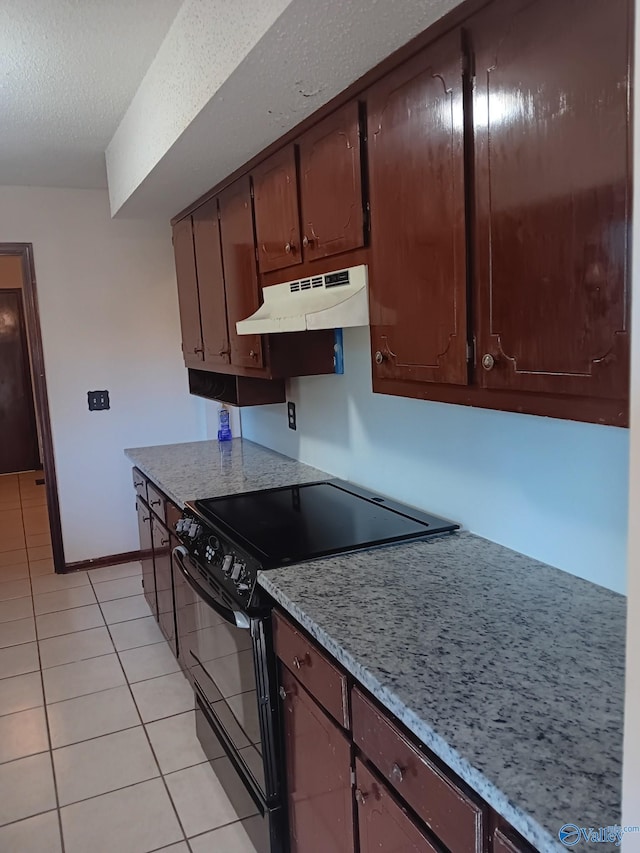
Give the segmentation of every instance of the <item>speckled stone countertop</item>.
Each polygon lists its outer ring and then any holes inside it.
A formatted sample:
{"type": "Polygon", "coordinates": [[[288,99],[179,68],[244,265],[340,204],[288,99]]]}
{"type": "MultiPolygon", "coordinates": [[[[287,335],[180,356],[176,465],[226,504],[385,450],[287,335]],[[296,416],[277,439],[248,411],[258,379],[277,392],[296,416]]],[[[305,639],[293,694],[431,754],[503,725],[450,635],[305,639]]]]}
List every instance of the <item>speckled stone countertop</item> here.
{"type": "Polygon", "coordinates": [[[229,442],[205,441],[130,449],[124,450],[127,457],[170,498],[181,507],[188,501],[321,480],[329,477],[326,473],[244,439],[236,438],[229,442]]]}
{"type": "MultiPolygon", "coordinates": [[[[624,597],[468,533],[461,532],[424,541],[325,559],[260,574],[259,583],[371,692],[425,744],[540,851],[567,850],[558,840],[558,830],[565,822],[593,828],[620,823],[625,623],[626,606],[624,597]]],[[[611,844],[598,844],[598,850],[615,849],[611,844]]]]}

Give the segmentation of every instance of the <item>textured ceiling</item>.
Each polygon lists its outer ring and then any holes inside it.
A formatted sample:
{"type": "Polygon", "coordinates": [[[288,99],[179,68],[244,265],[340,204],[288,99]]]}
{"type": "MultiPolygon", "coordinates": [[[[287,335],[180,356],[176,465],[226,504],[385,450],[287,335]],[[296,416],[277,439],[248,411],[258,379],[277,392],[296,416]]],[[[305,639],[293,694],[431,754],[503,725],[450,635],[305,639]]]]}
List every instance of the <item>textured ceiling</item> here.
{"type": "Polygon", "coordinates": [[[94,188],[107,186],[104,152],[181,5],[181,0],[0,0],[0,184],[21,185],[94,188]]]}
{"type": "Polygon", "coordinates": [[[252,30],[240,13],[255,6],[256,0],[186,0],[163,45],[106,151],[112,214],[127,217],[171,217],[334,96],[461,1],[452,0],[259,0],[265,7],[258,26],[252,30]],[[237,3],[242,9],[224,8],[237,3]]]}

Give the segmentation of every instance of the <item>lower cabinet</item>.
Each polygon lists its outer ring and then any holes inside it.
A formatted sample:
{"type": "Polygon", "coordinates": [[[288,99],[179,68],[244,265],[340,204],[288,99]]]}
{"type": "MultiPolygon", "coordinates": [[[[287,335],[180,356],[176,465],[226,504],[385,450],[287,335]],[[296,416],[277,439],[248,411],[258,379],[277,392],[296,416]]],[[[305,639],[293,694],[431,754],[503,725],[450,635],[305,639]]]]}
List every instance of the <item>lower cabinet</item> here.
{"type": "Polygon", "coordinates": [[[400,807],[387,789],[365,766],[360,760],[356,759],[356,786],[355,794],[360,842],[359,849],[364,853],[398,853],[402,850],[411,853],[440,853],[441,848],[433,844],[420,830],[404,810],[400,807]]]}
{"type": "Polygon", "coordinates": [[[338,725],[322,710],[286,667],[280,666],[280,679],[284,706],[283,711],[291,853],[354,853],[354,842],[351,775],[351,753],[349,741],[338,725]]]}
{"type": "Polygon", "coordinates": [[[138,495],[136,502],[142,569],[142,580],[144,595],[153,614],[157,618],[158,612],[153,554],[152,533],[152,513],[147,503],[138,495]]]}
{"type": "Polygon", "coordinates": [[[157,607],[157,618],[161,629],[165,637],[173,649],[174,654],[177,654],[173,587],[172,576],[171,537],[168,529],[157,517],[153,517],[152,523],[153,543],[153,556],[155,571],[157,607]]]}
{"type": "Polygon", "coordinates": [[[303,629],[275,610],[273,618],[275,651],[278,656],[288,815],[291,853],[534,853],[531,847],[495,812],[427,750],[405,733],[389,712],[379,707],[303,629]],[[347,711],[344,721],[341,712],[343,694],[347,711]]]}

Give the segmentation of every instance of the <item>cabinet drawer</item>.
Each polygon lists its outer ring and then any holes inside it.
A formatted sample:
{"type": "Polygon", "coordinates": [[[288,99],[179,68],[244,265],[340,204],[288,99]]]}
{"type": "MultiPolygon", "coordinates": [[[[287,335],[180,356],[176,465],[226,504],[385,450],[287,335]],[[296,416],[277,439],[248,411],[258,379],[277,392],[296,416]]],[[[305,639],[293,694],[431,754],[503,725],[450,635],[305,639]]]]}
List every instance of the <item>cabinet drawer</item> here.
{"type": "Polygon", "coordinates": [[[446,846],[457,853],[480,853],[483,848],[483,808],[461,791],[433,764],[406,739],[403,734],[355,688],[352,695],[353,739],[362,752],[378,769],[388,782],[446,846]]]}
{"type": "Polygon", "coordinates": [[[132,474],[133,484],[137,495],[147,502],[147,481],[143,474],[135,466],[132,470],[132,474]]]}
{"type": "Polygon", "coordinates": [[[345,728],[349,728],[346,675],[330,662],[318,648],[298,631],[292,624],[278,613],[273,613],[274,641],[276,653],[282,662],[296,677],[323,708],[345,728]]]}
{"type": "Polygon", "coordinates": [[[166,522],[166,500],[165,495],[161,492],[149,482],[147,485],[148,500],[151,510],[161,519],[166,522]]]}

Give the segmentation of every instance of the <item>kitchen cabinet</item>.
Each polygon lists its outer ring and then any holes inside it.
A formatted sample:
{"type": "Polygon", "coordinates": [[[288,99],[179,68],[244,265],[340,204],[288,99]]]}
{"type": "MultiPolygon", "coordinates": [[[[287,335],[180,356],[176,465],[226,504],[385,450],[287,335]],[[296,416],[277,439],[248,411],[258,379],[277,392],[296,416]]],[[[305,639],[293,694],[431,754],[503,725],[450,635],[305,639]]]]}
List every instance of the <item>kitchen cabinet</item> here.
{"type": "Polygon", "coordinates": [[[173,652],[177,655],[174,602],[172,571],[171,540],[169,529],[157,518],[153,516],[152,524],[153,559],[154,563],[156,585],[157,617],[159,625],[173,652]]]}
{"type": "Polygon", "coordinates": [[[467,320],[462,48],[460,34],[456,31],[442,38],[375,84],[367,94],[370,192],[372,239],[370,289],[371,339],[374,377],[422,382],[467,383],[467,320]]]}
{"type": "MultiPolygon", "coordinates": [[[[252,170],[256,229],[257,254],[260,272],[266,273],[353,250],[364,245],[364,229],[359,102],[354,100],[321,121],[304,134],[296,143],[286,146],[252,170]],[[299,155],[299,181],[296,159],[296,147],[299,155]]],[[[291,278],[298,274],[292,269],[291,278]]]]}
{"type": "Polygon", "coordinates": [[[354,853],[354,843],[350,743],[336,723],[321,709],[287,668],[280,666],[280,682],[284,697],[282,715],[283,721],[291,853],[354,853]]]}
{"type": "Polygon", "coordinates": [[[366,694],[364,688],[350,680],[337,661],[289,617],[275,609],[272,617],[282,703],[281,716],[292,853],[323,853],[327,850],[366,853],[447,853],[533,853],[532,849],[511,826],[426,748],[407,733],[391,713],[366,694]],[[347,697],[344,706],[340,698],[344,687],[347,697]]]}
{"type": "Polygon", "coordinates": [[[627,395],[629,348],[628,309],[628,232],[630,213],[629,108],[630,12],[628,0],[563,0],[500,0],[469,21],[468,29],[475,57],[476,78],[473,105],[476,190],[476,282],[478,298],[478,355],[482,388],[591,398],[623,398],[627,395]]]}
{"type": "Polygon", "coordinates": [[[136,499],[136,506],[140,546],[140,556],[142,568],[142,582],[144,595],[153,614],[157,619],[158,609],[156,595],[156,586],[154,566],[151,521],[152,513],[147,503],[139,495],[136,499]]]}
{"type": "Polygon", "coordinates": [[[300,189],[303,255],[306,262],[353,250],[364,245],[363,193],[361,167],[361,143],[359,103],[353,100],[307,131],[298,142],[300,165],[300,189]]]}
{"type": "Polygon", "coordinates": [[[301,251],[298,200],[298,188],[296,170],[295,151],[293,145],[289,145],[269,158],[252,172],[256,227],[257,256],[261,273],[293,266],[301,261],[301,251]]]}
{"type": "Polygon", "coordinates": [[[200,319],[202,332],[203,360],[205,367],[230,364],[230,351],[227,318],[225,284],[222,261],[222,256],[217,199],[213,199],[194,212],[192,219],[199,301],[200,319]]]}
{"type": "Polygon", "coordinates": [[[248,175],[231,184],[219,197],[221,243],[227,296],[227,310],[231,363],[236,366],[258,368],[264,367],[262,339],[259,335],[237,335],[236,322],[249,316],[257,310],[260,304],[260,294],[256,267],[250,185],[248,175]]]}
{"type": "Polygon", "coordinates": [[[406,811],[397,803],[384,784],[380,783],[358,758],[356,760],[356,788],[355,793],[359,832],[359,848],[362,853],[435,853],[441,853],[442,848],[433,844],[418,828],[406,811]]]}
{"type": "Polygon", "coordinates": [[[192,218],[190,216],[173,224],[173,243],[177,280],[183,356],[186,367],[201,367],[204,360],[197,273],[196,268],[192,218]]]}

